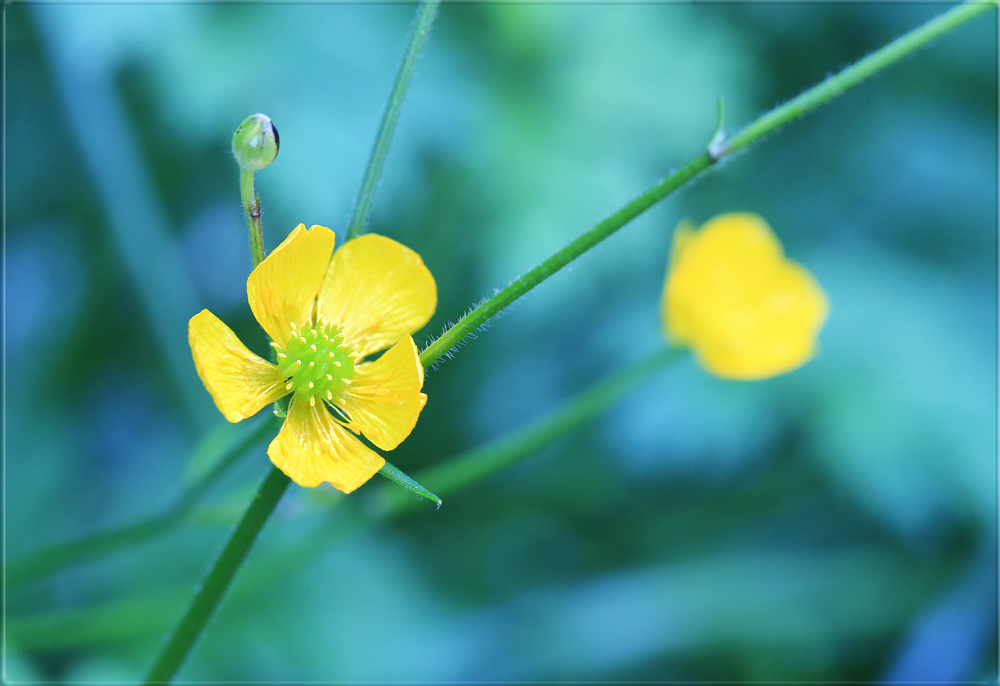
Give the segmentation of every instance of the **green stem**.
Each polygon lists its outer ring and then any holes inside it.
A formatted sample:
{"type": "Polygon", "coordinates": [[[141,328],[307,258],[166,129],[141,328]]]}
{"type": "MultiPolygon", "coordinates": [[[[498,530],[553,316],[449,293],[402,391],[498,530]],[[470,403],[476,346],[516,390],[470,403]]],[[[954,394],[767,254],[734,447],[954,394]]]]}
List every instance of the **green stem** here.
{"type": "MultiPolygon", "coordinates": [[[[467,452],[421,474],[419,478],[431,480],[447,493],[457,492],[524,459],[598,415],[654,374],[679,359],[683,352],[675,348],[666,348],[617,373],[577,396],[566,405],[492,445],[467,452]]],[[[9,633],[19,645],[28,649],[47,650],[73,648],[81,644],[99,641],[116,641],[161,630],[176,603],[184,600],[182,588],[176,587],[136,600],[118,600],[101,606],[29,616],[8,617],[9,633]]],[[[305,566],[321,551],[328,550],[348,532],[354,534],[363,523],[372,523],[367,517],[357,522],[344,521],[350,511],[337,513],[339,528],[324,520],[315,536],[308,537],[308,545],[297,545],[269,554],[272,558],[267,565],[255,566],[256,577],[248,570],[234,595],[245,597],[266,589],[277,579],[305,566]]],[[[414,509],[420,500],[397,487],[390,486],[380,494],[384,507],[374,512],[381,519],[393,518],[414,509]]]]}
{"type": "Polygon", "coordinates": [[[240,185],[242,200],[247,219],[250,245],[254,269],[263,261],[265,255],[263,241],[260,205],[260,201],[254,190],[254,172],[241,167],[240,185]]]}
{"type": "Polygon", "coordinates": [[[161,513],[127,525],[27,554],[9,561],[6,568],[6,582],[8,587],[37,580],[73,565],[144,542],[173,527],[183,519],[213,485],[226,474],[249,449],[273,429],[273,422],[264,421],[234,446],[226,448],[222,456],[214,460],[215,466],[161,513]]]}
{"type": "MultiPolygon", "coordinates": [[[[789,121],[818,107],[930,41],[994,6],[971,1],[947,12],[753,122],[717,150],[702,152],[660,183],[642,194],[464,317],[421,353],[421,364],[429,368],[454,346],[511,303],[727,155],[778,129],[789,121]]],[[[150,674],[147,683],[168,682],[183,662],[256,538],[290,481],[277,468],[272,468],[245,514],[150,674]]],[[[360,234],[366,222],[387,151],[420,50],[424,44],[438,4],[433,0],[422,3],[418,11],[418,20],[390,98],[362,186],[358,204],[348,230],[348,239],[360,234]]],[[[244,203],[250,223],[255,265],[259,263],[255,240],[254,219],[259,230],[259,204],[252,192],[252,177],[243,176],[242,181],[244,203]],[[256,218],[251,210],[248,198],[253,200],[256,218]]],[[[459,483],[475,478],[480,472],[466,467],[450,478],[459,483]]],[[[492,463],[501,464],[510,459],[510,453],[501,452],[492,458],[492,463]]],[[[259,255],[263,259],[262,240],[259,255]]]]}
{"type": "Polygon", "coordinates": [[[812,111],[882,70],[934,39],[996,6],[995,2],[971,0],[933,19],[752,122],[726,141],[714,142],[709,149],[696,156],[661,182],[649,189],[470,312],[421,352],[421,363],[428,368],[464,339],[486,323],[492,317],[577,258],[610,236],[685,184],[710,168],[723,158],[776,131],[792,120],[812,111]]]}
{"type": "Polygon", "coordinates": [[[776,109],[760,117],[731,137],[723,147],[722,154],[725,155],[745,147],[760,138],[824,104],[928,43],[976,16],[997,7],[996,1],[968,0],[933,19],[808,90],[776,109]]]}
{"type": "Polygon", "coordinates": [[[707,153],[702,153],[670,176],[663,182],[637,197],[606,219],[487,300],[460,320],[420,353],[420,359],[425,368],[430,367],[455,346],[482,326],[492,317],[584,253],[608,237],[714,163],[707,153]]]}
{"type": "Polygon", "coordinates": [[[414,74],[420,55],[430,33],[441,0],[423,0],[418,7],[413,29],[402,61],[399,67],[376,137],[367,165],[357,200],[346,234],[345,240],[349,240],[362,234],[366,229],[374,198],[396,127],[402,110],[406,95],[414,74]]]}
{"type": "MultiPolygon", "coordinates": [[[[146,684],[169,683],[181,666],[229,587],[238,570],[290,483],[290,479],[278,469],[272,466],[230,538],[189,605],[180,623],[174,630],[166,646],[162,649],[147,678],[146,684]]],[[[241,167],[241,194],[247,218],[254,269],[263,261],[265,256],[260,215],[260,201],[253,188],[253,172],[241,167]]]]}
{"type": "MultiPolygon", "coordinates": [[[[549,415],[538,420],[496,443],[473,450],[418,474],[415,479],[441,496],[460,490],[524,459],[598,415],[655,373],[680,359],[686,351],[676,347],[668,347],[604,380],[549,415]]],[[[391,516],[418,504],[418,500],[397,489],[385,492],[389,501],[387,514],[391,516]]]]}
{"type": "Polygon", "coordinates": [[[272,467],[241,519],[222,552],[191,602],[182,620],[172,634],[168,644],[164,647],[145,681],[146,684],[169,683],[185,659],[219,603],[266,522],[290,483],[290,479],[276,467],[272,467]]]}

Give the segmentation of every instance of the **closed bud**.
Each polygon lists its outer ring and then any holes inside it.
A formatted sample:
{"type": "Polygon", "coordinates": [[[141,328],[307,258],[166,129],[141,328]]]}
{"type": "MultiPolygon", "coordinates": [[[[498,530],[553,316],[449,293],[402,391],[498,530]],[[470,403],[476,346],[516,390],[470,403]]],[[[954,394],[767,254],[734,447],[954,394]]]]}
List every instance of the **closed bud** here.
{"type": "Polygon", "coordinates": [[[233,154],[241,167],[251,172],[256,172],[270,164],[277,156],[279,148],[279,138],[278,131],[269,117],[264,114],[258,113],[249,116],[240,124],[233,136],[232,143],[233,154]]]}

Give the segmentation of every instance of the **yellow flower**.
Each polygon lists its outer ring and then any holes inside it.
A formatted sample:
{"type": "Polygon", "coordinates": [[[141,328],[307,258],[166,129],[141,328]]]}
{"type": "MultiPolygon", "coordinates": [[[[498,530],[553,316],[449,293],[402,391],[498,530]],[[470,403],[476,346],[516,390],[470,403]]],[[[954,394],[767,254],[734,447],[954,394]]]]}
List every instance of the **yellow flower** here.
{"type": "Polygon", "coordinates": [[[674,342],[690,346],[703,366],[712,373],[725,378],[746,380],[767,378],[798,368],[812,357],[816,348],[816,338],[828,315],[828,300],[813,276],[800,265],[785,258],[781,244],[763,219],[755,214],[739,213],[716,216],[697,231],[684,223],[676,229],[661,309],[662,320],[668,337],[674,342]]]}
{"type": "Polygon", "coordinates": [[[386,462],[355,436],[361,434],[381,450],[392,450],[410,434],[427,399],[421,390],[425,373],[411,334],[426,324],[437,306],[436,283],[417,253],[390,239],[370,233],[351,240],[334,253],[335,235],[328,227],[299,225],[249,276],[247,286],[249,303],[254,316],[273,341],[276,365],[250,352],[227,326],[206,309],[190,319],[189,340],[198,374],[223,415],[231,422],[241,421],[282,397],[292,393],[284,426],[267,450],[271,461],[300,486],[312,487],[326,481],[347,494],[371,478],[386,462]],[[376,361],[363,361],[367,356],[389,347],[376,361]]]}

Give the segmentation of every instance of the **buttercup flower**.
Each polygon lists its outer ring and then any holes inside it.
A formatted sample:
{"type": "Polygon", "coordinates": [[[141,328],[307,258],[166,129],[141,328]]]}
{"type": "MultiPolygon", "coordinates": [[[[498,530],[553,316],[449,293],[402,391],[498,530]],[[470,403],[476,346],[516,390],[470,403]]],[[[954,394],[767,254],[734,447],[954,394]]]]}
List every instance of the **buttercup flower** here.
{"type": "Polygon", "coordinates": [[[238,422],[291,393],[286,422],[267,450],[272,462],[299,485],[311,487],[326,481],[347,494],[371,478],[386,462],[357,438],[360,433],[379,449],[392,450],[410,434],[427,399],[421,389],[425,373],[411,334],[426,324],[437,306],[436,283],[417,253],[386,237],[370,234],[354,238],[334,253],[335,235],[328,227],[299,225],[248,277],[247,290],[251,311],[272,340],[277,360],[274,364],[250,352],[227,326],[206,309],[193,317],[189,324],[189,340],[198,374],[223,415],[231,422],[238,422]],[[376,361],[363,361],[366,357],[389,347],[376,361]]]}
{"type": "Polygon", "coordinates": [[[785,258],[781,244],[765,221],[755,214],[738,213],[716,216],[699,230],[683,224],[675,231],[669,269],[661,305],[662,320],[667,335],[673,342],[690,346],[700,362],[708,371],[725,378],[746,380],[767,378],[796,369],[809,360],[815,352],[817,336],[827,317],[828,303],[826,296],[812,275],[800,265],[785,258]]]}

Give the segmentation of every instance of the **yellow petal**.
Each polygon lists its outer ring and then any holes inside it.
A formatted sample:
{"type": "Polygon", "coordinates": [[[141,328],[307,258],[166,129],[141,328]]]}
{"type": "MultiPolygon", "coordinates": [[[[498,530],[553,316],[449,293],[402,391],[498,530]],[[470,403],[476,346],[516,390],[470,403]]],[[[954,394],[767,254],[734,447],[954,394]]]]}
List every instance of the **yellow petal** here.
{"type": "Polygon", "coordinates": [[[347,242],[335,253],[323,284],[318,307],[319,317],[339,328],[349,346],[362,357],[387,347],[422,327],[431,317],[437,305],[437,294],[435,281],[417,253],[391,239],[373,234],[366,234],[347,242]]]}
{"type": "Polygon", "coordinates": [[[207,309],[192,317],[189,323],[189,340],[196,369],[206,388],[212,396],[216,405],[228,421],[237,422],[256,413],[268,404],[286,395],[285,383],[276,366],[249,351],[229,328],[207,309]]]}
{"type": "Polygon", "coordinates": [[[256,319],[274,341],[282,346],[286,345],[291,336],[290,324],[294,323],[301,327],[311,320],[315,301],[319,293],[334,248],[335,234],[327,227],[315,226],[306,231],[301,223],[289,235],[251,274],[247,281],[248,300],[256,319]]]}
{"type": "Polygon", "coordinates": [[[338,423],[334,419],[322,402],[313,406],[294,399],[290,404],[286,420],[281,430],[268,449],[268,454],[273,463],[300,486],[314,487],[325,481],[330,483],[339,490],[350,493],[368,480],[384,466],[385,460],[365,446],[338,423]]]}
{"type": "Polygon", "coordinates": [[[359,431],[381,450],[393,450],[412,432],[427,397],[421,391],[423,379],[423,370],[415,344],[410,336],[406,336],[374,362],[360,364],[344,397],[346,401],[344,409],[350,419],[350,428],[359,431]]]}
{"type": "Polygon", "coordinates": [[[815,352],[817,335],[828,315],[828,303],[825,295],[812,275],[798,264],[785,259],[780,243],[763,219],[752,214],[728,214],[713,219],[698,232],[682,237],[683,249],[675,252],[665,288],[661,312],[668,335],[676,342],[690,345],[703,365],[714,374],[731,379],[762,379],[790,371],[809,361],[815,352]]]}
{"type": "Polygon", "coordinates": [[[685,220],[680,223],[676,228],[673,234],[670,261],[671,268],[679,262],[683,253],[685,248],[691,244],[691,240],[697,235],[694,226],[689,222],[685,220]]]}

